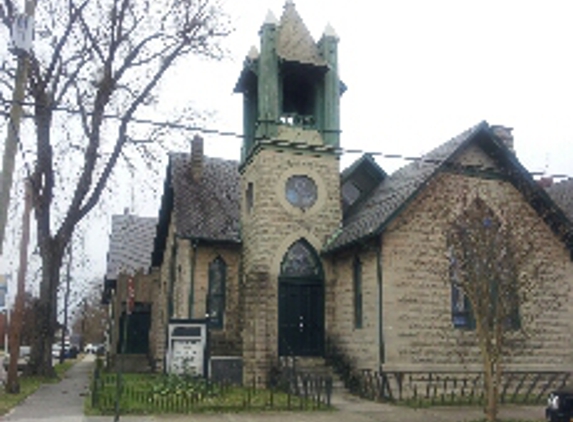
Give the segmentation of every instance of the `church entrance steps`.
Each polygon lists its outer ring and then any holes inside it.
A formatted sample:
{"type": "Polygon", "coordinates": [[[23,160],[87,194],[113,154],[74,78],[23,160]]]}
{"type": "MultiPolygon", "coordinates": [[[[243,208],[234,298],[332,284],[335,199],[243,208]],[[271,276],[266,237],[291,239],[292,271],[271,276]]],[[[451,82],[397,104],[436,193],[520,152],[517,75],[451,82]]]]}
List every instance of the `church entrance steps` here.
{"type": "Polygon", "coordinates": [[[323,357],[283,357],[281,360],[281,364],[285,367],[292,369],[299,375],[310,375],[316,377],[320,377],[324,379],[331,378],[332,380],[332,390],[333,396],[340,395],[347,392],[343,381],[330,365],[328,365],[323,357]]]}

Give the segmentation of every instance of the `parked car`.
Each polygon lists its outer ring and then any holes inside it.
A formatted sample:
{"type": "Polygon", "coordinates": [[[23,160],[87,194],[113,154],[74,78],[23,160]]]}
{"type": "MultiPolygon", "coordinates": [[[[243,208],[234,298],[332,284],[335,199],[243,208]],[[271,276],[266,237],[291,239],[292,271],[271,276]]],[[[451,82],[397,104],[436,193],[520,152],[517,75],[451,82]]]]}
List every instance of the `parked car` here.
{"type": "MultiPolygon", "coordinates": [[[[17,364],[18,370],[23,370],[26,365],[28,364],[30,356],[30,352],[31,348],[32,347],[24,345],[20,346],[18,363],[17,364]]],[[[7,369],[10,361],[10,355],[8,353],[4,356],[3,365],[6,370],[7,369]]]]}
{"type": "Polygon", "coordinates": [[[546,420],[549,422],[570,422],[573,418],[573,386],[570,386],[551,392],[548,397],[546,412],[546,420]]]}

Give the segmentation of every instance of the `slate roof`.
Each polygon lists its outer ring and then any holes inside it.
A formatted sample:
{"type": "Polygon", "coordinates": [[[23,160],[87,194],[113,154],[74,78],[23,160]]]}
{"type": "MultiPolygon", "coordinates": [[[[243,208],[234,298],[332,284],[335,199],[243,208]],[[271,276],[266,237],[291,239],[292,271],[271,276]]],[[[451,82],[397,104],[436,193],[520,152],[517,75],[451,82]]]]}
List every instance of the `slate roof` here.
{"type": "Polygon", "coordinates": [[[277,55],[284,60],[320,66],[326,66],[326,62],[322,57],[315,42],[299,14],[296,10],[293,2],[290,1],[285,4],[283,13],[279,25],[277,37],[277,55]]]}
{"type": "Polygon", "coordinates": [[[383,180],[373,192],[370,197],[356,208],[346,217],[341,230],[326,247],[325,251],[331,251],[352,243],[360,239],[374,235],[407,203],[418,190],[426,184],[437,169],[442,161],[448,158],[466,141],[487,123],[483,122],[438,147],[424,156],[424,160],[414,162],[401,168],[383,180]]]}
{"type": "Polygon", "coordinates": [[[157,219],[152,217],[141,217],[128,214],[122,215],[113,215],[109,249],[107,261],[106,279],[115,281],[120,273],[133,274],[140,270],[147,270],[150,266],[153,247],[153,241],[155,236],[156,230],[157,219]]]}
{"type": "Polygon", "coordinates": [[[570,220],[573,221],[573,179],[567,179],[551,186],[545,189],[551,198],[561,209],[570,220]]]}
{"type": "Polygon", "coordinates": [[[240,213],[239,162],[232,160],[226,160],[217,158],[203,157],[203,170],[202,177],[198,180],[194,180],[191,176],[191,167],[190,154],[184,153],[170,154],[171,177],[174,196],[173,205],[177,235],[186,238],[228,242],[240,242],[240,234],[239,225],[240,213]]]}

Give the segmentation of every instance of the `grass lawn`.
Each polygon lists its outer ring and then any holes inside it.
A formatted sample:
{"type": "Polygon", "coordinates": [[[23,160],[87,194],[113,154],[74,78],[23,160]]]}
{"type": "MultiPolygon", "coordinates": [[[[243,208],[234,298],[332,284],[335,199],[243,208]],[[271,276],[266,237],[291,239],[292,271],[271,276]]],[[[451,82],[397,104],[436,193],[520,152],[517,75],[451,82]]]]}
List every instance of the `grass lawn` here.
{"type": "MultiPolygon", "coordinates": [[[[310,397],[305,398],[287,394],[281,391],[235,386],[209,385],[201,381],[185,381],[175,376],[166,376],[155,374],[123,374],[122,379],[123,391],[120,402],[121,414],[181,414],[199,412],[223,412],[260,411],[271,410],[276,411],[287,410],[296,411],[333,410],[324,403],[320,403],[310,397]]],[[[85,398],[85,415],[108,415],[114,413],[116,398],[116,374],[106,373],[100,376],[96,393],[85,398]]]]}
{"type": "Polygon", "coordinates": [[[57,378],[53,379],[48,379],[40,377],[33,377],[21,376],[19,380],[20,382],[20,393],[16,394],[7,394],[4,389],[4,386],[0,387],[0,415],[4,415],[31,394],[35,392],[41,385],[48,383],[54,383],[59,381],[63,375],[77,360],[66,360],[64,363],[55,365],[55,367],[57,378]]]}

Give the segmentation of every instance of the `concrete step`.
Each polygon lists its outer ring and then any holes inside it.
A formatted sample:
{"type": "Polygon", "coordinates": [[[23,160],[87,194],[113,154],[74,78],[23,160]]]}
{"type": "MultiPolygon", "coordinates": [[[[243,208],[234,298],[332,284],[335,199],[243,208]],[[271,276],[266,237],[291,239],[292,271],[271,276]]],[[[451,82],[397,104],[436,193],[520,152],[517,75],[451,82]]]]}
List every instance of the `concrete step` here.
{"type": "Polygon", "coordinates": [[[320,357],[295,357],[293,358],[283,358],[283,365],[288,364],[289,367],[295,367],[298,374],[311,374],[324,377],[331,377],[333,382],[333,393],[344,393],[346,390],[344,383],[332,367],[327,364],[324,358],[320,357]]]}

